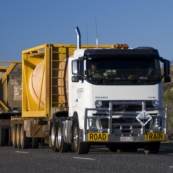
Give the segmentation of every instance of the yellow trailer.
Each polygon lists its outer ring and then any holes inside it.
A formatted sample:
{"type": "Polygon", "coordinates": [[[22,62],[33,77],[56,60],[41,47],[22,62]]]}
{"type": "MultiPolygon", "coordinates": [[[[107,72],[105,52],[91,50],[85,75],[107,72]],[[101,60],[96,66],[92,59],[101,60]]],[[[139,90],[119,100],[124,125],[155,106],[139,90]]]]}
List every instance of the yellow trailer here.
{"type": "MultiPolygon", "coordinates": [[[[71,57],[76,49],[76,45],[70,44],[45,44],[35,47],[22,51],[22,117],[11,117],[13,142],[14,147],[23,148],[28,148],[31,142],[33,148],[37,148],[39,143],[43,142],[45,143],[49,143],[50,127],[50,123],[54,113],[65,111],[63,112],[68,112],[68,87],[67,74],[68,58],[71,57]]],[[[82,48],[94,48],[97,46],[89,44],[90,45],[82,45],[82,48]]],[[[112,45],[99,45],[99,48],[110,48],[112,45]]]]}
{"type": "Polygon", "coordinates": [[[0,146],[7,145],[11,145],[11,116],[21,116],[21,102],[22,96],[21,83],[21,75],[22,77],[21,70],[22,72],[21,65],[21,61],[5,60],[0,60],[1,65],[2,63],[9,64],[9,66],[0,66],[0,146]]]}

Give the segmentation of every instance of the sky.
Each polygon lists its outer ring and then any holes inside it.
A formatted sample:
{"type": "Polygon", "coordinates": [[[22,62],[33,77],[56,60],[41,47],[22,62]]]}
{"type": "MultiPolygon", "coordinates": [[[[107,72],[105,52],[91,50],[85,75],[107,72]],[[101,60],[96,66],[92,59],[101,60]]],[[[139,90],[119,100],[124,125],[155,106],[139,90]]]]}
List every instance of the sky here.
{"type": "Polygon", "coordinates": [[[0,60],[21,60],[21,54],[23,50],[47,43],[56,44],[76,44],[76,36],[75,29],[77,25],[80,30],[82,38],[82,43],[87,44],[95,44],[97,35],[98,37],[99,44],[106,44],[127,43],[132,49],[141,46],[146,46],[153,47],[159,50],[160,56],[166,59],[173,60],[173,0],[167,0],[166,1],[160,0],[111,0],[36,0],[0,0],[0,60]]]}

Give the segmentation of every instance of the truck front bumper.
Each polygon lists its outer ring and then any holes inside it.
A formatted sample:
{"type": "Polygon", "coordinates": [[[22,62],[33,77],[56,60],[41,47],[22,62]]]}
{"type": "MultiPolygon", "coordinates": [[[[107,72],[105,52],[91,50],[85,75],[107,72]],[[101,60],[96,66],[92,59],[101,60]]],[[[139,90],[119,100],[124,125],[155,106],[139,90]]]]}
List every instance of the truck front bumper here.
{"type": "Polygon", "coordinates": [[[151,109],[146,108],[145,101],[141,101],[129,102],[130,101],[117,102],[109,101],[109,108],[85,108],[84,124],[84,128],[81,133],[82,135],[80,139],[84,142],[98,142],[102,143],[109,142],[116,142],[120,143],[129,142],[150,142],[165,141],[168,139],[167,132],[167,108],[149,108],[151,109]],[[137,112],[133,111],[129,112],[123,112],[113,111],[113,105],[117,104],[136,104],[141,105],[141,112],[137,112]],[[92,126],[92,121],[101,120],[103,119],[107,121],[107,128],[92,126]],[[135,122],[128,121],[124,123],[119,123],[112,121],[114,120],[121,119],[119,118],[126,119],[135,119],[135,122]],[[90,111],[97,112],[92,115],[88,115],[89,110],[90,111]],[[103,115],[97,115],[98,111],[101,111],[103,115]],[[158,122],[159,119],[159,124],[158,122]]]}

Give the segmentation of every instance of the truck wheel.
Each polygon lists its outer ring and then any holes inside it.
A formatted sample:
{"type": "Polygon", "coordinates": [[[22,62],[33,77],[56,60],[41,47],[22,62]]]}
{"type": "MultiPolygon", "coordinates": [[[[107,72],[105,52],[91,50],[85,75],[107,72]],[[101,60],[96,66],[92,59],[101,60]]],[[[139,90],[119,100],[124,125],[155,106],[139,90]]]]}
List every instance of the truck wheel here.
{"type": "Polygon", "coordinates": [[[57,135],[56,140],[56,149],[58,149],[60,153],[67,152],[70,150],[70,145],[68,143],[64,142],[63,135],[63,126],[60,118],[58,125],[57,135]]]}
{"type": "Polygon", "coordinates": [[[0,146],[4,146],[6,141],[6,130],[1,128],[0,126],[0,146]]]}
{"type": "Polygon", "coordinates": [[[113,144],[109,144],[108,147],[111,152],[117,152],[117,146],[113,144]]]}
{"type": "Polygon", "coordinates": [[[30,139],[26,137],[26,131],[24,131],[24,125],[21,125],[20,134],[20,138],[21,148],[24,149],[29,148],[30,143],[30,139]]]}
{"type": "Polygon", "coordinates": [[[84,142],[80,142],[79,139],[79,129],[78,124],[75,120],[73,124],[72,137],[73,141],[72,146],[73,150],[78,154],[87,154],[89,151],[89,143],[84,142]]]}
{"type": "Polygon", "coordinates": [[[149,143],[144,146],[144,150],[145,154],[157,154],[159,152],[160,146],[160,142],[152,142],[154,143],[149,143]]]}
{"type": "Polygon", "coordinates": [[[20,124],[18,124],[17,127],[16,136],[16,140],[17,148],[21,148],[20,141],[20,124]]]}
{"type": "Polygon", "coordinates": [[[51,142],[51,147],[54,152],[56,152],[57,151],[56,146],[55,142],[56,143],[55,139],[56,141],[56,130],[55,132],[56,129],[54,124],[52,124],[51,131],[51,138],[50,136],[51,142]]]}
{"type": "Polygon", "coordinates": [[[8,130],[7,128],[8,136],[8,146],[12,146],[12,139],[11,128],[9,128],[8,130]]]}
{"type": "Polygon", "coordinates": [[[32,138],[32,148],[38,148],[39,144],[39,138],[32,138]]]}
{"type": "Polygon", "coordinates": [[[14,125],[12,128],[12,137],[13,147],[16,148],[17,148],[16,136],[17,126],[18,125],[14,125]]]}

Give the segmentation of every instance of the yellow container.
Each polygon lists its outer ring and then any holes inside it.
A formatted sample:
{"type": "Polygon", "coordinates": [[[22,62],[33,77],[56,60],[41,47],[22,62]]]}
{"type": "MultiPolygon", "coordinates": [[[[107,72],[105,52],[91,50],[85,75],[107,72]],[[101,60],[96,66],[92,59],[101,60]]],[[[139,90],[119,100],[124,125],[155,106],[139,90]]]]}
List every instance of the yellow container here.
{"type": "MultiPolygon", "coordinates": [[[[66,58],[71,57],[76,49],[76,45],[64,44],[45,44],[39,46],[22,51],[22,117],[45,118],[50,118],[51,113],[51,109],[55,108],[59,108],[61,110],[68,110],[68,92],[67,63],[66,58]]],[[[82,45],[81,48],[95,48],[95,45],[82,45]]],[[[110,48],[112,45],[99,45],[99,48],[110,48]]]]}

